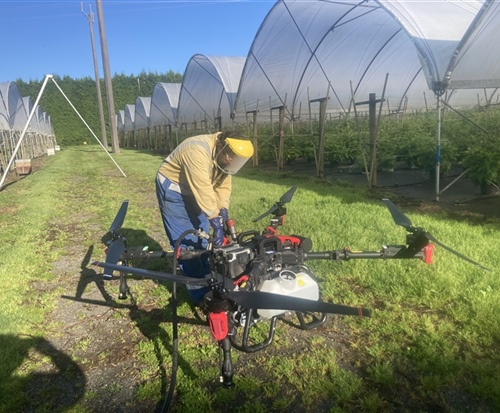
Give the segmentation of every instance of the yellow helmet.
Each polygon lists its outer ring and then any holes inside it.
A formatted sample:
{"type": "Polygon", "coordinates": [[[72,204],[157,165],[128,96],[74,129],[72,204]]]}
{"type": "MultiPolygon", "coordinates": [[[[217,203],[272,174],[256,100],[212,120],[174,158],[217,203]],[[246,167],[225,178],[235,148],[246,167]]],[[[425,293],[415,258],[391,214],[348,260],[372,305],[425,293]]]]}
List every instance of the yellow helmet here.
{"type": "Polygon", "coordinates": [[[236,174],[247,161],[253,156],[254,151],[253,144],[248,140],[228,137],[224,139],[224,146],[217,155],[217,165],[225,173],[232,175],[236,174]]]}
{"type": "Polygon", "coordinates": [[[252,142],[248,140],[232,138],[227,137],[225,140],[229,148],[233,153],[242,158],[246,158],[248,159],[252,157],[254,152],[254,148],[252,142]]]}

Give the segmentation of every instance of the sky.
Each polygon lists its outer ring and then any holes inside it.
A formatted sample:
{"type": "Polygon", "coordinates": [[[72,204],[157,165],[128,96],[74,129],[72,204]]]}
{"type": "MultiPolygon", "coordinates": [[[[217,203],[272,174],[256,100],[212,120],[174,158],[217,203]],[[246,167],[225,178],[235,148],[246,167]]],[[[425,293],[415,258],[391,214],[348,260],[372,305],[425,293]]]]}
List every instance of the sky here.
{"type": "MultiPolygon", "coordinates": [[[[137,75],[143,71],[148,72],[164,73],[170,70],[183,74],[191,57],[196,54],[223,56],[246,56],[259,27],[274,4],[276,0],[253,0],[241,1],[219,0],[179,0],[143,1],[102,0],[102,5],[111,74],[137,75]]],[[[47,74],[76,78],[95,77],[88,14],[94,14],[93,26],[100,77],[104,77],[102,62],[100,37],[96,1],[56,0],[0,0],[0,37],[2,41],[2,58],[0,62],[0,82],[22,80],[27,82],[31,80],[43,80],[47,74]]]]}

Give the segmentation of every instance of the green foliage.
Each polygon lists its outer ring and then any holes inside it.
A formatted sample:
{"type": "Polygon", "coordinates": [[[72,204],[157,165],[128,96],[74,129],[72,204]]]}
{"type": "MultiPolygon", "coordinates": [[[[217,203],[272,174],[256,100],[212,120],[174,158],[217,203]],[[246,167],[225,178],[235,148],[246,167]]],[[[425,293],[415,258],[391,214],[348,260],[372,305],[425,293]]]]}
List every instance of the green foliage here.
{"type": "Polygon", "coordinates": [[[495,135],[495,137],[483,134],[477,139],[466,149],[465,154],[462,160],[462,165],[468,170],[467,175],[475,184],[480,185],[487,183],[500,183],[500,140],[495,135]]]}
{"type": "MultiPolygon", "coordinates": [[[[498,183],[499,178],[500,146],[498,138],[500,130],[500,119],[499,108],[491,107],[484,109],[466,109],[458,113],[448,109],[443,110],[440,139],[440,171],[445,174],[455,166],[470,168],[468,176],[479,185],[486,180],[498,183]]],[[[382,116],[377,129],[377,164],[379,168],[395,168],[403,163],[408,167],[425,170],[429,174],[435,173],[437,145],[437,125],[436,112],[432,110],[394,116],[382,116]]],[[[370,160],[370,136],[368,119],[365,115],[357,118],[328,119],[325,123],[325,162],[335,165],[346,163],[364,166],[365,160],[370,160]]],[[[297,159],[302,159],[312,163],[317,158],[318,148],[318,123],[294,125],[293,131],[289,125],[284,126],[285,140],[285,160],[290,163],[297,159]]],[[[277,158],[278,150],[278,135],[276,131],[277,125],[272,132],[269,125],[259,127],[259,160],[273,160],[277,158]]]]}
{"type": "MultiPolygon", "coordinates": [[[[61,93],[53,83],[49,81],[40,100],[40,107],[51,117],[51,121],[58,144],[63,146],[84,144],[82,142],[94,143],[95,139],[61,93]]],[[[115,74],[112,79],[115,108],[116,112],[123,109],[126,104],[134,104],[138,96],[151,96],[156,83],[161,82],[178,83],[182,82],[182,75],[170,71],[163,74],[143,72],[138,75],[115,74]]],[[[65,94],[97,136],[100,137],[100,123],[95,80],[89,77],[74,79],[67,76],[62,77],[54,76],[55,80],[65,94]]],[[[16,82],[22,96],[30,96],[34,103],[44,81],[24,81],[19,78],[16,82]]],[[[104,116],[108,125],[108,117],[106,89],[102,78],[100,85],[104,110],[104,116]]],[[[106,134],[109,138],[109,129],[106,134]]]]}

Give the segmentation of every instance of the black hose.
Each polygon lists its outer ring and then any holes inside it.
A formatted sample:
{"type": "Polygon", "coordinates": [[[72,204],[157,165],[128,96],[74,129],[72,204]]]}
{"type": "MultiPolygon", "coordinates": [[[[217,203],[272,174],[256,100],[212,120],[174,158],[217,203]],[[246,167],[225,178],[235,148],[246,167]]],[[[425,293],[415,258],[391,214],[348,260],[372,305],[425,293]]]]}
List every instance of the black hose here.
{"type": "MultiPolygon", "coordinates": [[[[177,283],[173,281],[172,290],[172,335],[173,339],[172,352],[172,369],[171,378],[167,394],[164,402],[160,411],[162,413],[166,413],[168,410],[172,401],[175,388],[178,363],[178,328],[177,305],[177,283]]],[[[173,269],[172,271],[173,275],[177,275],[177,252],[181,243],[187,235],[192,234],[196,235],[197,231],[193,229],[189,229],[182,233],[174,245],[173,262],[173,269]]]]}

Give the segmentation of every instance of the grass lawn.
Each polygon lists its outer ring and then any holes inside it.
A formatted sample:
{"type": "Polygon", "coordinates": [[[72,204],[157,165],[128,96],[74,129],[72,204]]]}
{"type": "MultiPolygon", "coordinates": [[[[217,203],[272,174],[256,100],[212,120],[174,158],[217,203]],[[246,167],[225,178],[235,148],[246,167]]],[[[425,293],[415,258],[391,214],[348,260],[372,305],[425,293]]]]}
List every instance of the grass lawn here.
{"type": "MultiPolygon", "coordinates": [[[[311,261],[306,263],[318,278],[323,301],[372,308],[371,319],[330,315],[325,325],[308,332],[291,327],[292,315],[278,322],[275,343],[261,352],[247,354],[233,350],[236,388],[226,391],[217,384],[219,360],[218,348],[199,313],[189,303],[184,288],[179,286],[179,370],[172,412],[323,412],[438,412],[500,412],[500,284],[498,244],[500,220],[491,218],[477,219],[428,208],[409,207],[389,193],[339,181],[324,181],[309,177],[266,172],[248,167],[235,177],[230,215],[236,220],[238,231],[262,230],[267,221],[252,222],[294,185],[299,187],[287,209],[287,221],[279,233],[304,235],[313,241],[313,251],[352,250],[377,250],[388,244],[397,245],[405,243],[405,229],[395,225],[381,198],[388,197],[418,226],[422,226],[442,242],[493,270],[487,273],[437,246],[431,266],[419,260],[354,260],[347,262],[311,261]]],[[[34,411],[115,412],[156,411],[169,383],[172,345],[170,300],[171,285],[131,277],[132,300],[117,300],[117,281],[102,283],[99,270],[88,263],[105,258],[102,240],[124,198],[131,202],[123,230],[131,245],[148,245],[151,249],[167,247],[155,196],[154,177],[162,156],[126,149],[114,157],[128,177],[123,177],[100,147],[71,147],[43,160],[43,165],[32,174],[4,187],[0,194],[0,412],[34,411]]],[[[146,264],[158,270],[169,269],[170,262],[146,264]]],[[[265,334],[266,322],[258,326],[265,334]]]]}

